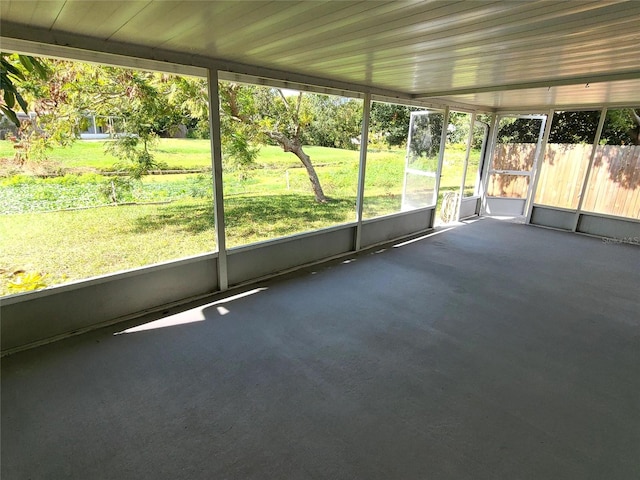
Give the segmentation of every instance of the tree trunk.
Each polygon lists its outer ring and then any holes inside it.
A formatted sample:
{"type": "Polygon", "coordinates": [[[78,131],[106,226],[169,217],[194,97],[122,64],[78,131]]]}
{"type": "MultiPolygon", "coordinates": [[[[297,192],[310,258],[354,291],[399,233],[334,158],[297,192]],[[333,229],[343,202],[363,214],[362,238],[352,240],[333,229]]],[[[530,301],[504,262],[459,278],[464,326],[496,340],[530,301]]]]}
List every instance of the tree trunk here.
{"type": "Polygon", "coordinates": [[[268,136],[279,143],[285,152],[290,152],[296,155],[300,160],[306,169],[311,186],[314,193],[315,199],[318,203],[326,203],[328,200],[325,195],[314,167],[309,156],[304,152],[301,143],[296,139],[292,140],[279,132],[267,132],[268,136]]]}
{"type": "Polygon", "coordinates": [[[314,167],[311,161],[309,156],[303,151],[302,146],[298,146],[295,150],[291,150],[300,160],[306,168],[308,176],[310,182],[315,196],[315,200],[320,203],[326,203],[327,199],[324,193],[318,177],[314,167]]]}
{"type": "Polygon", "coordinates": [[[630,130],[629,134],[632,140],[635,145],[640,145],[640,116],[635,109],[631,109],[632,119],[636,125],[630,130]]]}

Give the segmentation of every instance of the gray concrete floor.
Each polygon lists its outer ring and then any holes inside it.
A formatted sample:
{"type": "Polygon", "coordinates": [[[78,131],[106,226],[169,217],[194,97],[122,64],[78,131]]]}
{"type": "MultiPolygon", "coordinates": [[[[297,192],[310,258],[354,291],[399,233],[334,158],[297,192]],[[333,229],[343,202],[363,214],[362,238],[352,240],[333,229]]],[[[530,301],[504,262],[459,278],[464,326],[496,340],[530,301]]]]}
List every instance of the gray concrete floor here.
{"type": "Polygon", "coordinates": [[[205,305],[114,336],[132,324],[87,334],[2,359],[1,479],[86,479],[141,478],[162,479],[640,479],[640,250],[637,246],[606,243],[599,239],[483,219],[397,248],[391,246],[259,285],[263,289],[241,298],[205,305]]]}

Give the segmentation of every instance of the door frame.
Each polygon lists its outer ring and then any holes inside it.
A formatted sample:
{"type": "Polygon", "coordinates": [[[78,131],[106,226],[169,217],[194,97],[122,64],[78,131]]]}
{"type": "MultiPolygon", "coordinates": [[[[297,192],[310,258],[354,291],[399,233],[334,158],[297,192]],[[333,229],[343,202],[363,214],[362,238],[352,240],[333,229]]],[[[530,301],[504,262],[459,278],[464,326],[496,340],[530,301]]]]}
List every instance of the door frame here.
{"type": "Polygon", "coordinates": [[[502,114],[497,114],[494,120],[491,134],[490,149],[490,153],[486,161],[486,167],[482,184],[481,215],[486,216],[510,216],[524,219],[527,215],[531,203],[533,199],[535,187],[535,175],[541,154],[548,115],[545,113],[531,114],[506,113],[502,114]],[[494,170],[493,165],[497,143],[500,121],[504,118],[516,118],[537,119],[541,120],[532,167],[529,171],[511,170],[494,170]],[[525,176],[529,177],[528,189],[525,198],[500,197],[490,196],[487,193],[489,179],[493,173],[512,175],[525,176]],[[496,209],[492,212],[490,203],[501,205],[502,211],[496,209]]]}
{"type": "MultiPolygon", "coordinates": [[[[434,109],[427,109],[410,112],[410,121],[409,130],[407,138],[407,148],[405,158],[405,163],[403,175],[403,182],[401,202],[401,211],[413,210],[417,208],[431,208],[435,209],[437,205],[440,183],[440,179],[442,168],[447,131],[445,127],[448,121],[449,109],[447,106],[444,110],[434,109]],[[427,114],[441,114],[443,117],[443,125],[441,133],[436,171],[430,172],[414,169],[409,167],[409,160],[413,120],[415,116],[419,116],[427,114]],[[407,175],[409,173],[414,175],[423,176],[434,178],[434,189],[433,204],[427,205],[423,207],[411,207],[405,208],[405,200],[407,181],[407,175]]],[[[435,221],[433,217],[431,223],[435,221]]]]}
{"type": "Polygon", "coordinates": [[[482,174],[484,169],[486,153],[488,150],[490,139],[490,126],[488,123],[478,120],[476,112],[473,112],[471,117],[470,128],[464,165],[459,193],[459,199],[457,213],[457,221],[479,213],[480,209],[479,202],[482,196],[482,174]],[[467,182],[468,166],[476,127],[482,126],[484,132],[482,145],[480,153],[478,169],[474,183],[474,194],[467,197],[464,196],[465,186],[467,182]],[[467,204],[474,204],[472,212],[467,204]],[[466,212],[463,217],[463,206],[466,212]]]}

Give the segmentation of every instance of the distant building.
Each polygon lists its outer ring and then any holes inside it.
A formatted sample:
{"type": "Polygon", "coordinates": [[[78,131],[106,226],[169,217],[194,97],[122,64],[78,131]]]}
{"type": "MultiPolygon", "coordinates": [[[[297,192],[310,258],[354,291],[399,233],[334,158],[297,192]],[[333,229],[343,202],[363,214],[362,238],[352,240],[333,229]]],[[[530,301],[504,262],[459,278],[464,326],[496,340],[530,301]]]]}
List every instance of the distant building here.
{"type": "Polygon", "coordinates": [[[123,122],[120,117],[112,116],[107,116],[88,114],[83,118],[79,135],[81,139],[89,140],[94,139],[105,139],[114,137],[123,132],[123,122]]]}

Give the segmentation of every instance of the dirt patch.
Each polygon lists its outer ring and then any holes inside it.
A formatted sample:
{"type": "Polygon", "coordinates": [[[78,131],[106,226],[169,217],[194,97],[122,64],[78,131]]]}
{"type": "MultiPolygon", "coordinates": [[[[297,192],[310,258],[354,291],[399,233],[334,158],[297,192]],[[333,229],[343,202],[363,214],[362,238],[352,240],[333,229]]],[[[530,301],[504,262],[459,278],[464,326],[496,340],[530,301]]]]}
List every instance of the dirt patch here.
{"type": "Polygon", "coordinates": [[[97,169],[86,167],[77,167],[71,168],[62,166],[60,162],[53,160],[44,160],[19,162],[12,158],[0,158],[0,177],[10,177],[19,174],[40,177],[50,177],[63,176],[67,174],[100,173],[97,169]]]}

